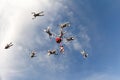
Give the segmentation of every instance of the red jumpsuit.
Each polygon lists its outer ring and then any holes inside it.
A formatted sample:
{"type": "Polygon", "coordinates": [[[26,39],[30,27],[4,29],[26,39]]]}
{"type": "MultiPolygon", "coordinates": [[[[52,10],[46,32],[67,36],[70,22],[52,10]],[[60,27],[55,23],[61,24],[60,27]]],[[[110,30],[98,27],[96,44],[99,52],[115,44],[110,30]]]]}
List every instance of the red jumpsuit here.
{"type": "Polygon", "coordinates": [[[58,37],[56,37],[56,42],[59,43],[63,40],[62,39],[58,37]]]}

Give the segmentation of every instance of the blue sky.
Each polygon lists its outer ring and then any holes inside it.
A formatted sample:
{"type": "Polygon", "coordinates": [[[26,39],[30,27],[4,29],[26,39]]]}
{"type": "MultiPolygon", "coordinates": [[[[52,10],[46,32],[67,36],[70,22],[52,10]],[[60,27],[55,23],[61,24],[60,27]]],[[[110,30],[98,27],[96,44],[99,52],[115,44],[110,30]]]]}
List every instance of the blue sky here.
{"type": "Polygon", "coordinates": [[[120,1],[118,0],[78,0],[74,1],[54,0],[48,1],[50,0],[25,0],[27,1],[21,0],[14,0],[10,1],[4,0],[0,0],[0,19],[1,17],[0,24],[0,55],[1,53],[0,60],[0,80],[119,80],[120,78],[119,76],[120,72],[119,68],[120,66],[120,57],[119,59],[120,53],[120,39],[119,35],[120,33],[119,29],[120,23],[120,1]],[[59,46],[56,44],[54,39],[49,40],[49,37],[42,30],[49,25],[52,31],[58,34],[58,24],[66,22],[68,20],[71,24],[70,28],[64,29],[69,32],[65,36],[76,35],[80,35],[73,42],[69,43],[65,43],[64,48],[65,46],[65,54],[56,56],[52,55],[47,57],[47,49],[55,49],[59,46]],[[34,11],[38,12],[44,10],[45,16],[37,18],[34,20],[30,19],[32,18],[31,12],[34,11]],[[12,41],[15,44],[8,50],[4,50],[4,45],[12,41]],[[85,61],[80,53],[83,48],[89,55],[85,61]],[[37,57],[30,59],[29,54],[34,49],[37,53],[37,57]]]}

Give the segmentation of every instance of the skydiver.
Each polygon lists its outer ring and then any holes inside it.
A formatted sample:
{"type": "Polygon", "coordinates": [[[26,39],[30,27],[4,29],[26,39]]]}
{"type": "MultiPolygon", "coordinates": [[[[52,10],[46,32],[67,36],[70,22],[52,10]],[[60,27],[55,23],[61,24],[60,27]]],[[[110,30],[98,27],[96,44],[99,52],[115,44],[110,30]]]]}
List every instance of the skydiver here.
{"type": "Polygon", "coordinates": [[[62,29],[66,27],[69,27],[70,25],[70,23],[68,22],[64,22],[66,23],[60,24],[60,28],[62,29]]]}
{"type": "Polygon", "coordinates": [[[63,35],[66,33],[61,30],[60,31],[60,33],[56,38],[56,43],[61,43],[63,36],[63,35]]]}
{"type": "Polygon", "coordinates": [[[85,59],[89,56],[88,55],[84,50],[82,51],[81,52],[81,53],[84,59],[85,59]]]}
{"type": "Polygon", "coordinates": [[[44,16],[43,12],[44,13],[43,11],[42,11],[38,13],[32,12],[32,13],[34,17],[35,18],[31,18],[34,19],[38,16],[44,16]]]}
{"type": "Polygon", "coordinates": [[[67,43],[68,42],[74,40],[74,37],[68,37],[70,38],[66,38],[67,43]]]}
{"type": "Polygon", "coordinates": [[[31,54],[30,58],[31,56],[31,58],[36,57],[35,54],[36,56],[36,52],[33,51],[31,54]]]}
{"type": "Polygon", "coordinates": [[[50,30],[50,27],[46,28],[48,29],[44,29],[44,30],[49,36],[50,37],[53,35],[50,30]]]}
{"type": "Polygon", "coordinates": [[[64,47],[62,46],[64,45],[60,46],[60,53],[63,53],[64,51],[64,47]]]}
{"type": "Polygon", "coordinates": [[[5,46],[5,49],[7,49],[11,47],[12,46],[13,46],[12,42],[8,44],[5,46]]]}
{"type": "Polygon", "coordinates": [[[56,43],[59,43],[60,44],[62,40],[62,38],[58,37],[56,37],[56,43]]]}
{"type": "Polygon", "coordinates": [[[65,32],[62,31],[64,30],[60,30],[60,34],[59,37],[62,38],[65,33],[65,32]]]}
{"type": "Polygon", "coordinates": [[[52,54],[57,55],[56,50],[48,50],[48,56],[50,56],[52,54]]]}

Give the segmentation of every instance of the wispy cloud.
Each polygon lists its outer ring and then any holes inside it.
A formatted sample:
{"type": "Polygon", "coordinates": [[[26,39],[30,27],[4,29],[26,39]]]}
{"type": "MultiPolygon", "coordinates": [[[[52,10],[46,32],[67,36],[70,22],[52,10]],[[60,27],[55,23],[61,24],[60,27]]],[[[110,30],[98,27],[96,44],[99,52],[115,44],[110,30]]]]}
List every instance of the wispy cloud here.
{"type": "Polygon", "coordinates": [[[27,71],[35,71],[31,69],[33,69],[33,65],[32,64],[36,63],[36,64],[40,62],[41,64],[38,66],[46,67],[46,69],[55,70],[56,68],[61,70],[65,68],[63,65],[63,63],[57,64],[53,61],[51,60],[54,60],[54,57],[48,57],[47,55],[47,51],[44,51],[44,49],[42,47],[48,45],[47,40],[48,42],[48,39],[46,35],[42,33],[43,28],[47,27],[50,23],[55,21],[54,17],[58,14],[60,7],[61,9],[63,5],[62,4],[60,1],[54,1],[54,0],[50,2],[49,0],[40,0],[42,1],[36,0],[37,1],[29,0],[25,0],[27,1],[21,0],[17,0],[19,1],[14,0],[10,1],[6,0],[1,0],[0,2],[1,6],[0,13],[1,17],[0,24],[1,24],[0,29],[0,48],[1,46],[0,54],[1,52],[0,61],[0,75],[2,78],[2,80],[12,80],[11,78],[16,76],[21,75],[24,77],[22,74],[27,71]],[[46,16],[38,18],[37,19],[33,21],[31,18],[32,18],[31,12],[34,11],[41,11],[41,10],[45,11],[45,14],[46,16]],[[30,65],[30,62],[29,53],[34,49],[38,51],[38,57],[36,61],[30,65]],[[4,50],[4,46],[9,42],[13,42],[14,46],[13,46],[8,50],[4,50]],[[43,49],[42,53],[40,50],[42,50],[43,49]],[[38,49],[35,48],[38,47],[38,49]],[[26,3],[28,4],[23,4],[26,3]]]}
{"type": "Polygon", "coordinates": [[[47,27],[48,25],[51,26],[52,30],[55,31],[58,26],[58,24],[69,20],[71,23],[71,33],[70,30],[68,35],[72,35],[75,31],[78,34],[80,38],[76,38],[76,40],[71,43],[73,45],[65,44],[67,45],[69,50],[73,51],[74,50],[82,50],[82,49],[90,46],[90,40],[91,40],[87,32],[87,27],[84,26],[84,24],[80,24],[79,18],[82,17],[80,20],[85,20],[90,19],[85,16],[83,11],[79,12],[78,13],[76,8],[74,8],[76,10],[71,9],[72,7],[69,6],[76,6],[71,3],[63,0],[57,0],[59,1],[51,0],[52,1],[46,0],[35,0],[37,1],[29,0],[14,0],[10,1],[6,0],[1,0],[0,3],[0,15],[2,15],[0,21],[1,26],[0,27],[0,49],[1,47],[0,53],[2,53],[0,57],[0,75],[2,79],[3,80],[11,80],[15,77],[18,76],[23,77],[27,77],[28,74],[33,73],[38,73],[42,75],[43,74],[37,71],[38,70],[47,69],[44,71],[52,72],[63,71],[68,69],[69,65],[65,64],[69,62],[69,58],[66,54],[61,57],[61,55],[59,56],[47,56],[47,50],[50,49],[54,49],[57,47],[58,50],[58,46],[53,42],[49,38],[43,31],[43,29],[47,27]],[[37,12],[41,11],[42,9],[44,12],[45,16],[37,18],[34,20],[30,19],[32,18],[31,12],[33,11],[37,12]],[[8,50],[4,50],[4,46],[11,41],[15,44],[8,50]],[[37,57],[33,58],[35,59],[30,59],[29,55],[32,50],[35,50],[37,53],[37,57]],[[65,4],[67,3],[71,4],[69,5],[65,4]],[[51,42],[54,45],[50,45],[51,42]],[[76,13],[77,11],[77,16],[75,15],[76,13]]]}

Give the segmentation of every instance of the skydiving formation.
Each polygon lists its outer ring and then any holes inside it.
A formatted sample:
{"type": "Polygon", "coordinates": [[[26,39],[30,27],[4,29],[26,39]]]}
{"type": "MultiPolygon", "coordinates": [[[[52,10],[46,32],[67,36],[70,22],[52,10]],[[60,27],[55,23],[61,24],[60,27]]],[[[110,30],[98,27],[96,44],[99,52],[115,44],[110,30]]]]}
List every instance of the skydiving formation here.
{"type": "MultiPolygon", "coordinates": [[[[62,53],[64,53],[64,46],[62,45],[63,37],[65,33],[65,31],[63,31],[63,27],[64,28],[68,26],[70,26],[70,25],[67,21],[66,23],[60,24],[60,29],[61,27],[60,32],[60,34],[58,35],[54,34],[56,35],[52,37],[55,38],[57,44],[60,44],[59,48],[59,52],[62,53]]],[[[44,30],[49,36],[49,37],[53,35],[52,34],[54,33],[50,32],[50,27],[48,27],[48,28],[44,30]]],[[[53,54],[57,53],[56,52],[54,49],[54,51],[50,51],[49,49],[48,54],[48,55],[53,54]]],[[[69,37],[71,38],[66,38],[67,41],[75,40],[72,38],[74,37],[69,37]]]]}
{"type": "MultiPolygon", "coordinates": [[[[63,55],[64,51],[66,50],[64,49],[63,43],[65,39],[65,42],[70,42],[73,41],[76,38],[74,36],[68,36],[68,37],[66,37],[64,36],[68,32],[64,31],[64,28],[70,27],[70,23],[69,22],[66,22],[59,25],[60,28],[58,32],[60,32],[59,34],[58,33],[53,35],[53,32],[50,31],[50,27],[47,27],[47,29],[44,29],[44,32],[48,34],[49,37],[54,38],[57,44],[59,44],[59,53],[62,53],[63,55]],[[58,34],[58,35],[57,34],[58,34]]],[[[84,50],[80,52],[84,59],[86,59],[88,57],[88,54],[84,50]]],[[[56,50],[48,50],[48,55],[50,56],[51,54],[55,54],[55,56],[57,51],[56,50]]]]}
{"type": "MultiPolygon", "coordinates": [[[[43,30],[49,37],[51,39],[52,37],[58,46],[58,49],[48,50],[47,52],[48,56],[53,55],[58,55],[58,53],[64,54],[65,50],[64,45],[63,46],[64,42],[70,42],[74,40],[75,40],[75,36],[71,36],[65,37],[65,36],[67,32],[66,30],[65,32],[65,28],[70,28],[70,22],[65,22],[61,24],[58,25],[60,26],[56,28],[60,28],[58,32],[60,33],[56,33],[52,32],[49,26],[43,30]]],[[[34,19],[39,16],[44,16],[43,12],[44,13],[43,11],[42,11],[38,13],[32,12],[33,16],[32,20],[33,19],[34,19]]],[[[84,50],[80,52],[84,59],[85,59],[89,56],[88,55],[84,50]]],[[[12,45],[13,47],[13,43],[11,41],[10,43],[6,45],[4,49],[9,49],[12,45]]],[[[30,56],[31,58],[36,57],[36,52],[34,51],[33,50],[30,54],[30,56]]]]}

